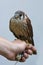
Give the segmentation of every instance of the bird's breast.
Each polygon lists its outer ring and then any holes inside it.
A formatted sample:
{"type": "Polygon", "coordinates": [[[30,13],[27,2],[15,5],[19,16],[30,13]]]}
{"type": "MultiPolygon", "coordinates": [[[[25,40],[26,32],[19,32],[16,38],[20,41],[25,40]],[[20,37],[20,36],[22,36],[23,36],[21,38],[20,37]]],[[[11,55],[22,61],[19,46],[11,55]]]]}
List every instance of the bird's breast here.
{"type": "Polygon", "coordinates": [[[22,21],[14,19],[11,20],[11,25],[10,26],[12,30],[12,32],[19,36],[19,35],[24,36],[24,34],[26,38],[28,36],[27,31],[27,25],[22,21]]]}
{"type": "Polygon", "coordinates": [[[12,32],[16,34],[16,35],[20,35],[18,34],[23,35],[23,31],[22,33],[23,29],[23,26],[22,21],[19,21],[15,19],[11,21],[11,26],[12,32]]]}

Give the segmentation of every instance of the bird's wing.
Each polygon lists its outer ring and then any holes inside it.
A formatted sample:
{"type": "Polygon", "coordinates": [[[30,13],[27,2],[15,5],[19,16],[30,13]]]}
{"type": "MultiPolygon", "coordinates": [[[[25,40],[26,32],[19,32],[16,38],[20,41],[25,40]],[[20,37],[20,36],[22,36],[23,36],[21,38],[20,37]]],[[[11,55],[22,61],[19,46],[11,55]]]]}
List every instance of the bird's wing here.
{"type": "Polygon", "coordinates": [[[30,20],[27,21],[26,20],[24,20],[18,23],[19,27],[18,29],[20,30],[18,32],[20,31],[21,33],[19,33],[19,39],[25,40],[25,41],[27,41],[33,45],[34,45],[34,40],[33,40],[33,29],[32,29],[31,21],[30,20]],[[23,33],[21,34],[21,33],[23,33]],[[30,21],[30,22],[29,22],[30,21]]]}
{"type": "Polygon", "coordinates": [[[33,30],[32,26],[31,21],[28,17],[26,21],[27,22],[28,30],[28,38],[30,39],[27,39],[31,42],[29,43],[33,43],[31,44],[34,45],[33,34],[33,30]]]}

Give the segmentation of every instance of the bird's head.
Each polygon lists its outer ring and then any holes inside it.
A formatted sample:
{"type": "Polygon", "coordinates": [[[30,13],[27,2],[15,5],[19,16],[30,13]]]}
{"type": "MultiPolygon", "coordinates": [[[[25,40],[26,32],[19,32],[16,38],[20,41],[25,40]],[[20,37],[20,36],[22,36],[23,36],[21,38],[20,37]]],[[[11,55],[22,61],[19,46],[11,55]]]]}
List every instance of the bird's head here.
{"type": "Polygon", "coordinates": [[[25,13],[22,11],[16,11],[14,17],[16,19],[18,19],[23,20],[25,17],[25,13]]]}

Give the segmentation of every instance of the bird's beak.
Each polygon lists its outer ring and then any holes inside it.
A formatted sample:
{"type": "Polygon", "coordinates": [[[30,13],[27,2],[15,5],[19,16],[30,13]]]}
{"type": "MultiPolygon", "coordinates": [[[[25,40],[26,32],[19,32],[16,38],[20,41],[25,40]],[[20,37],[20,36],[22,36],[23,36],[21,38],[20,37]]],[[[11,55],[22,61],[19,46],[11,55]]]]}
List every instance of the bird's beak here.
{"type": "Polygon", "coordinates": [[[20,17],[18,16],[15,17],[16,19],[20,17]]]}

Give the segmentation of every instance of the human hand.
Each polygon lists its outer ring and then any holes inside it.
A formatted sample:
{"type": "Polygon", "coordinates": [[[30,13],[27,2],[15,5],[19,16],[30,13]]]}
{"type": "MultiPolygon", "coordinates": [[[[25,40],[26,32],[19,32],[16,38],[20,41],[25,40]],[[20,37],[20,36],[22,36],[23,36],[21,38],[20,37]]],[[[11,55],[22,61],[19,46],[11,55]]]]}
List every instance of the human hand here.
{"type": "MultiPolygon", "coordinates": [[[[29,44],[29,46],[23,41],[22,41],[18,39],[16,40],[14,40],[13,43],[15,44],[16,43],[18,47],[16,47],[16,53],[15,51],[16,55],[19,55],[17,54],[23,52],[23,56],[20,61],[20,62],[24,62],[29,56],[30,55],[38,53],[37,52],[35,47],[31,44],[29,44]],[[34,52],[36,53],[33,53],[34,52]]],[[[15,57],[16,59],[16,56],[15,57]]]]}
{"type": "Polygon", "coordinates": [[[0,38],[0,55],[2,55],[8,59],[10,60],[17,61],[16,58],[16,57],[18,54],[19,53],[24,52],[23,55],[23,56],[20,61],[23,62],[30,56],[28,55],[32,55],[34,50],[36,53],[36,49],[34,48],[35,47],[30,44],[29,47],[25,42],[18,39],[11,42],[10,42],[7,40],[3,38],[0,38]]]}

